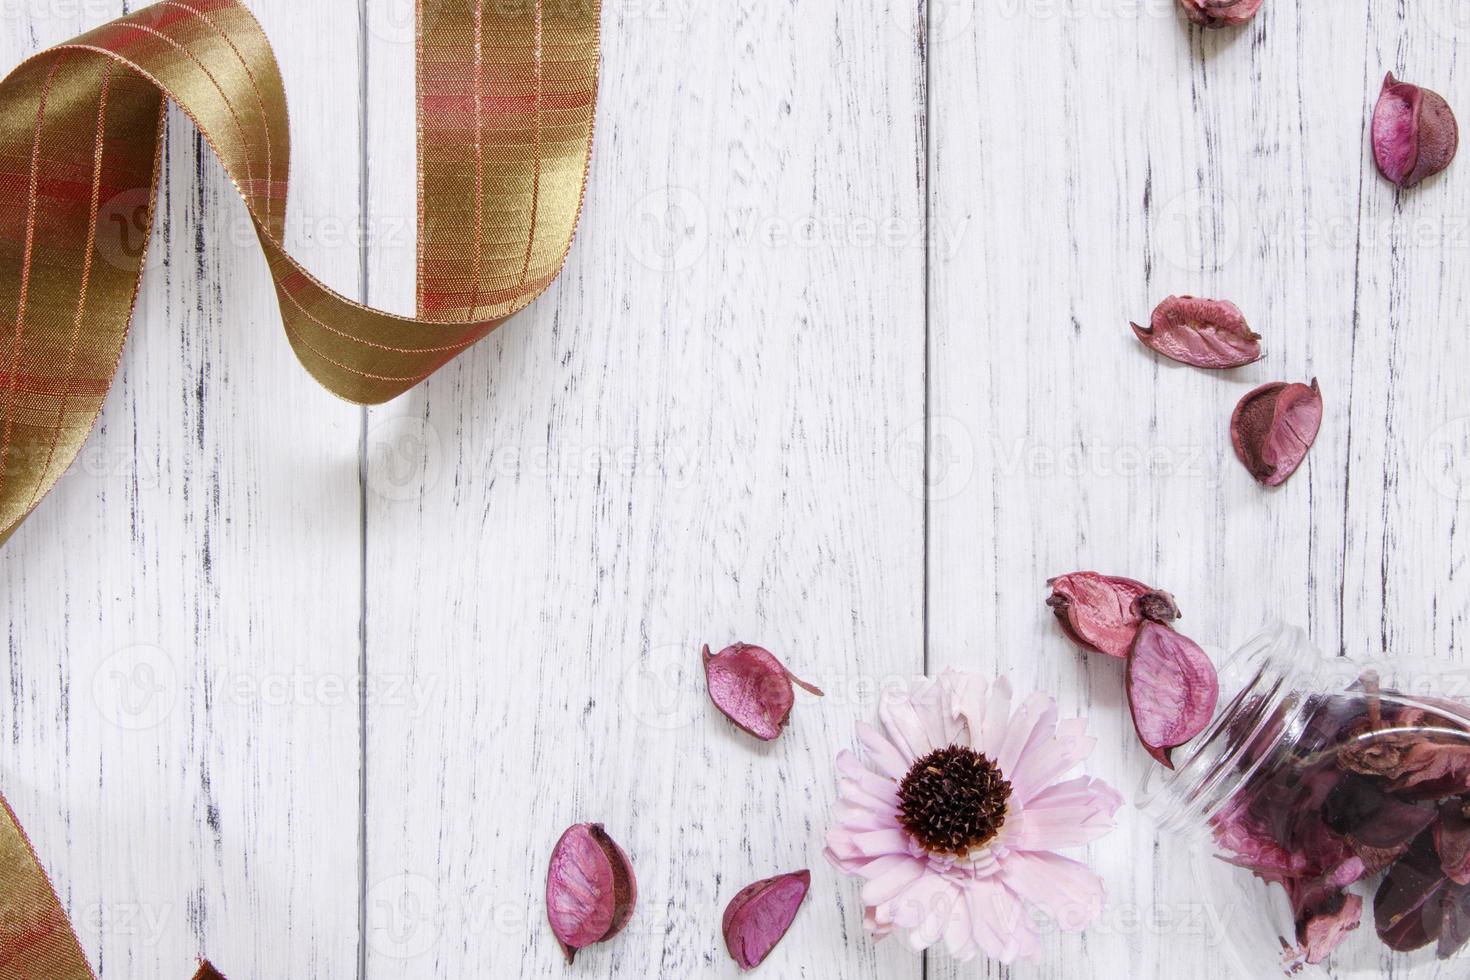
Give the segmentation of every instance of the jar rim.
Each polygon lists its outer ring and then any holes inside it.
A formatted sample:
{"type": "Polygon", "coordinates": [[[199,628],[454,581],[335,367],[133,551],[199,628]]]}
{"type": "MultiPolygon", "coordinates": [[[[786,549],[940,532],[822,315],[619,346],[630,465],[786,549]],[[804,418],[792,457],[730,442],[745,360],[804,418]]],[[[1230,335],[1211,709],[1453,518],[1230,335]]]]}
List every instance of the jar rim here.
{"type": "Polygon", "coordinates": [[[1302,722],[1303,698],[1287,703],[1306,688],[1304,672],[1320,660],[1315,654],[1304,665],[1300,651],[1312,649],[1304,630],[1275,618],[1259,629],[1226,660],[1219,671],[1222,691],[1237,693],[1221,707],[1199,736],[1175,750],[1186,760],[1172,771],[1157,762],[1149,766],[1135,794],[1135,805],[1164,829],[1187,834],[1208,834],[1208,819],[1256,772],[1267,752],[1242,769],[1237,764],[1269,724],[1281,725],[1273,739],[1292,738],[1302,722]]]}

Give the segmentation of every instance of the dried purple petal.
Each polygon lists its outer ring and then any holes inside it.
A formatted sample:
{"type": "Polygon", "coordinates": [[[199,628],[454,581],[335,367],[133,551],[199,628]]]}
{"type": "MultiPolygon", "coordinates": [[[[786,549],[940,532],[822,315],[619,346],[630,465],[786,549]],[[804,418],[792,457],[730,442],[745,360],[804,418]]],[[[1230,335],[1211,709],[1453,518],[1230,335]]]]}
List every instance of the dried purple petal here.
{"type": "Polygon", "coordinates": [[[1441,922],[1437,953],[1439,959],[1450,959],[1459,953],[1470,941],[1470,887],[1454,883],[1445,889],[1441,903],[1441,922]]]}
{"type": "Polygon", "coordinates": [[[1439,855],[1442,869],[1449,878],[1458,885],[1470,885],[1470,803],[1462,797],[1443,802],[1439,811],[1439,823],[1435,826],[1434,841],[1436,850],[1439,855]]]}
{"type": "Polygon", "coordinates": [[[1441,799],[1448,796],[1470,793],[1470,741],[1463,736],[1433,731],[1409,730],[1401,719],[1395,729],[1384,731],[1365,731],[1338,747],[1338,762],[1345,769],[1386,779],[1385,791],[1411,799],[1441,799]]]}
{"type": "Polygon", "coordinates": [[[1179,0],[1179,4],[1184,13],[1192,22],[1208,28],[1220,28],[1244,24],[1254,17],[1262,6],[1263,0],[1179,0]]]}
{"type": "Polygon", "coordinates": [[[1235,368],[1258,361],[1262,355],[1259,335],[1251,331],[1241,311],[1232,302],[1184,296],[1169,296],[1154,309],[1148,329],[1131,323],[1135,333],[1144,344],[1159,354],[1179,362],[1207,369],[1235,368]]]}
{"type": "Polygon", "coordinates": [[[627,855],[606,833],[601,824],[576,824],[566,830],[553,850],[547,876],[546,897],[548,920],[569,964],[580,949],[612,938],[626,926],[633,913],[637,896],[636,878],[627,855]]]}
{"type": "Polygon", "coordinates": [[[770,741],[778,737],[788,721],[794,702],[793,682],[815,696],[823,696],[821,690],[795,677],[767,650],[750,644],[736,643],[712,656],[707,644],[702,651],[709,695],[716,707],[741,729],[762,740],[770,741]]]}
{"type": "Polygon", "coordinates": [[[1372,117],[1372,139],[1375,161],[1383,176],[1400,187],[1407,188],[1444,170],[1452,161],[1458,148],[1458,126],[1454,114],[1444,99],[1435,92],[1396,80],[1391,72],[1386,77],[1372,117]]]}
{"type": "Polygon", "coordinates": [[[760,965],[789,929],[810,888],[810,871],[804,870],[766,879],[747,886],[732,899],[724,912],[722,929],[728,952],[741,970],[750,970],[760,965]]]}
{"type": "Polygon", "coordinates": [[[1428,835],[1424,835],[1403,858],[1393,865],[1377,891],[1374,902],[1376,926],[1380,939],[1392,950],[1407,952],[1422,948],[1438,938],[1443,925],[1441,902],[1443,890],[1448,883],[1441,870],[1428,835]]]}
{"type": "Polygon", "coordinates": [[[1173,768],[1169,750],[1185,743],[1200,733],[1212,718],[1219,694],[1218,676],[1212,662],[1197,644],[1166,626],[1145,621],[1139,628],[1128,661],[1128,699],[1139,738],[1152,755],[1165,766],[1173,768]]]}
{"type": "Polygon", "coordinates": [[[1389,849],[1408,846],[1436,821],[1437,813],[1434,809],[1418,806],[1389,797],[1371,819],[1353,831],[1349,837],[1363,847],[1377,849],[1389,849]]]}
{"type": "Polygon", "coordinates": [[[1127,657],[1140,624],[1145,621],[1168,623],[1178,618],[1180,613],[1171,595],[1131,579],[1083,571],[1055,577],[1047,583],[1053,591],[1047,601],[1064,630],[1073,641],[1090,650],[1121,658],[1127,657]]]}
{"type": "Polygon", "coordinates": [[[1318,434],[1323,414],[1323,402],[1315,379],[1309,384],[1276,382],[1263,385],[1244,396],[1235,409],[1230,426],[1232,442],[1237,456],[1256,480],[1268,486],[1280,486],[1295,472],[1318,434]]]}

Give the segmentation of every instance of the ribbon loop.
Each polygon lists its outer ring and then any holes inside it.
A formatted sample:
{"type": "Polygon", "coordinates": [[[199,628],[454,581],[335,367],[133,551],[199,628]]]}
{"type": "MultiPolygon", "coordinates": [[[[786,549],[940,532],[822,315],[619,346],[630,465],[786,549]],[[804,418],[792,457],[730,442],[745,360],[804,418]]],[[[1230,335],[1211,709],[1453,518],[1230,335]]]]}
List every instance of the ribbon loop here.
{"type": "Polygon", "coordinates": [[[196,124],[246,203],[274,280],[286,334],[305,369],[336,395],[359,404],[381,404],[423,380],[545,291],[564,265],[585,194],[598,76],[599,6],[596,0],[558,2],[553,13],[539,0],[420,0],[416,35],[419,186],[418,320],[368,308],[333,291],[291,257],[284,243],[291,144],[282,76],[261,26],[239,0],[162,0],[27,60],[0,84],[0,544],[34,508],[80,452],[114,377],[139,287],[156,198],[166,99],[175,102],[196,124]]]}

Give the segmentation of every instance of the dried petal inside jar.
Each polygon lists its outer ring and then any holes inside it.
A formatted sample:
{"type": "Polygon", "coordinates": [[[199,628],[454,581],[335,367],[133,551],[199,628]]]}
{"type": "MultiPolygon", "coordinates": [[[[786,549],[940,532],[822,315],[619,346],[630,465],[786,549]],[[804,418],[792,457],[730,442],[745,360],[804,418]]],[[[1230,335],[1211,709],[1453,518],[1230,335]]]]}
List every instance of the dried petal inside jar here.
{"type": "Polygon", "coordinates": [[[1169,296],[1154,309],[1148,329],[1132,323],[1133,331],[1144,344],[1159,354],[1179,362],[1207,369],[1228,369],[1250,364],[1262,356],[1260,337],[1250,329],[1243,314],[1232,302],[1186,296],[1169,296]]]}
{"type": "Polygon", "coordinates": [[[1128,662],[1128,698],[1137,732],[1145,747],[1163,764],[1173,768],[1169,750],[1187,742],[1199,734],[1211,720],[1219,697],[1218,677],[1213,664],[1201,648],[1188,638],[1163,625],[1147,622],[1139,628],[1128,662]]]}
{"type": "Polygon", "coordinates": [[[1315,378],[1310,385],[1278,382],[1263,385],[1244,396],[1238,404],[1231,419],[1231,436],[1236,455],[1255,479],[1268,486],[1280,486],[1297,470],[1317,436],[1323,416],[1323,401],[1315,378]]]}
{"type": "Polygon", "coordinates": [[[1135,580],[1091,572],[1078,572],[1051,578],[1047,584],[1053,589],[1047,603],[1070,638],[1087,649],[1125,659],[1141,624],[1146,621],[1165,623],[1178,619],[1180,613],[1171,595],[1135,580]]]}

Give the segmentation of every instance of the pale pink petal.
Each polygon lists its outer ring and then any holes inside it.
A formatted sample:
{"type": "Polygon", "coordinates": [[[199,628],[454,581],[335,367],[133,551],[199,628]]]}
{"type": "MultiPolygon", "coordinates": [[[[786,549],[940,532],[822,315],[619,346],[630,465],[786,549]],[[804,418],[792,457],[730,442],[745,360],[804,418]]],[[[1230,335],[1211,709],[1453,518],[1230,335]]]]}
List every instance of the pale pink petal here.
{"type": "Polygon", "coordinates": [[[890,692],[880,699],[878,710],[880,720],[893,743],[913,761],[934,751],[938,746],[933,745],[926,729],[907,692],[890,692]]]}
{"type": "Polygon", "coordinates": [[[891,811],[883,811],[861,806],[845,801],[839,801],[834,808],[834,813],[840,826],[848,830],[857,832],[891,828],[899,826],[895,813],[891,811]]]}
{"type": "Polygon", "coordinates": [[[837,766],[841,775],[858,784],[864,794],[886,805],[897,807],[898,802],[898,784],[865,768],[851,751],[842,750],[837,757],[837,766]]]}
{"type": "Polygon", "coordinates": [[[874,858],[891,854],[909,854],[910,838],[904,831],[897,829],[886,829],[852,835],[852,844],[858,853],[867,857],[874,858]]]}
{"type": "Polygon", "coordinates": [[[1102,879],[1085,864],[1050,852],[1017,852],[1007,854],[1003,861],[1005,884],[1026,901],[1048,913],[1064,931],[1081,931],[1101,913],[1105,901],[1106,891],[1102,879]]]}
{"type": "Polygon", "coordinates": [[[1087,758],[1095,747],[1096,739],[1084,735],[1085,720],[1071,719],[1058,724],[1055,737],[1031,748],[1007,775],[1017,799],[1024,805],[1065,773],[1087,758]]]}
{"type": "Polygon", "coordinates": [[[892,933],[893,927],[890,919],[886,918],[882,910],[872,907],[866,907],[864,911],[864,928],[875,940],[880,942],[892,933]]]}
{"type": "Polygon", "coordinates": [[[857,728],[860,741],[867,753],[868,757],[880,772],[896,780],[900,780],[906,775],[914,760],[906,758],[900,750],[873,726],[867,723],[860,723],[857,728]]]}
{"type": "Polygon", "coordinates": [[[894,924],[904,929],[917,929],[937,914],[946,916],[957,895],[951,883],[938,874],[927,874],[910,885],[900,894],[885,904],[894,924]]]}
{"type": "Polygon", "coordinates": [[[967,962],[973,959],[980,949],[974,939],[969,904],[962,891],[957,893],[952,912],[944,933],[945,944],[951,956],[960,962],[967,962]]]}
{"type": "Polygon", "coordinates": [[[947,669],[940,675],[939,683],[942,694],[938,719],[942,727],[943,737],[941,746],[968,745],[968,727],[956,708],[957,700],[963,692],[966,676],[952,669],[947,669]]]}
{"type": "Polygon", "coordinates": [[[1050,738],[1055,730],[1057,711],[1055,701],[1043,693],[1036,693],[1027,698],[1010,721],[1005,738],[997,755],[992,757],[998,768],[1008,777],[1030,746],[1041,740],[1050,738]]]}
{"type": "Polygon", "coordinates": [[[865,904],[876,906],[889,901],[902,892],[912,883],[922,877],[926,869],[926,862],[903,855],[891,855],[874,861],[860,871],[862,875],[870,879],[862,888],[862,899],[865,904]]]}
{"type": "Polygon", "coordinates": [[[978,751],[993,760],[997,758],[1008,728],[1010,716],[1011,688],[1007,679],[1001,678],[990,686],[989,695],[985,711],[983,730],[979,734],[979,744],[972,746],[978,751]]]}
{"type": "Polygon", "coordinates": [[[1123,802],[1121,796],[1103,781],[1086,777],[1079,777],[1064,783],[1056,784],[1038,794],[1025,804],[1022,838],[1014,845],[1023,850],[1051,850],[1083,845],[1099,838],[1115,828],[1114,815],[1123,802]]]}
{"type": "Polygon", "coordinates": [[[983,729],[988,686],[979,675],[965,673],[958,675],[954,681],[954,691],[951,701],[951,711],[954,717],[964,723],[969,739],[967,743],[973,749],[983,729]]]}
{"type": "Polygon", "coordinates": [[[1019,899],[1002,884],[992,878],[974,880],[965,886],[974,940],[986,955],[1005,964],[1010,964],[1018,958],[1033,955],[1040,946],[1035,926],[1019,899]]]}

